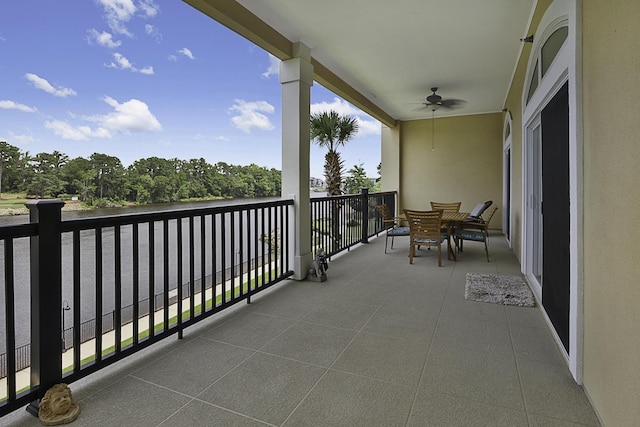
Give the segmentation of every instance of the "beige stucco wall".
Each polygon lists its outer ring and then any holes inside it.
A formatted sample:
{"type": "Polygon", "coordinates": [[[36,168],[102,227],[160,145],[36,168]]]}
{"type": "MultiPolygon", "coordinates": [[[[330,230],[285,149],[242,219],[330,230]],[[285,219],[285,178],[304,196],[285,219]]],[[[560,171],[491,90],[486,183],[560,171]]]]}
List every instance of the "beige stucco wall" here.
{"type": "Polygon", "coordinates": [[[382,191],[398,191],[400,188],[400,134],[401,126],[389,127],[382,125],[381,138],[381,158],[385,160],[381,163],[382,191]]]}
{"type": "Polygon", "coordinates": [[[605,426],[640,426],[640,168],[638,164],[640,160],[640,56],[638,49],[640,1],[583,2],[584,182],[584,386],[605,426]]]}
{"type": "MultiPolygon", "coordinates": [[[[430,209],[430,201],[450,202],[455,201],[462,201],[461,210],[469,212],[479,201],[492,200],[496,206],[501,207],[502,198],[502,113],[487,114],[435,119],[435,151],[432,151],[432,119],[401,122],[400,177],[400,208],[419,209],[430,209]]],[[[499,210],[490,223],[491,228],[501,229],[501,215],[499,210]]]]}

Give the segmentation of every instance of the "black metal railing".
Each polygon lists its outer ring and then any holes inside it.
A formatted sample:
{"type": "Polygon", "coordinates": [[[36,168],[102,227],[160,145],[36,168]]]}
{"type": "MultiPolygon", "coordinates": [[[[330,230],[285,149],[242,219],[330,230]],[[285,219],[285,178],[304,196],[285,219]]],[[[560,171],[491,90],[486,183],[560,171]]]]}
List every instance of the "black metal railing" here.
{"type": "Polygon", "coordinates": [[[289,222],[292,200],[197,209],[61,221],[62,202],[49,200],[29,203],[31,224],[1,227],[4,312],[3,347],[8,350],[0,358],[0,372],[6,379],[6,390],[0,390],[0,416],[36,400],[52,385],[63,380],[70,383],[173,334],[181,336],[184,328],[241,301],[250,302],[251,296],[293,275],[290,267],[289,222]],[[16,373],[30,365],[32,384],[17,391],[16,373]],[[16,327],[27,323],[28,344],[16,347],[16,327]],[[62,353],[71,350],[71,364],[62,372],[62,353]],[[31,289],[21,303],[15,299],[16,289],[31,289]],[[16,270],[14,262],[24,263],[25,258],[29,261],[16,270]]]}
{"type": "Polygon", "coordinates": [[[376,209],[378,204],[387,204],[394,212],[396,203],[396,192],[373,193],[369,194],[367,189],[363,189],[361,194],[320,197],[311,199],[311,233],[312,251],[314,256],[320,248],[329,256],[336,254],[344,250],[348,250],[356,244],[368,242],[368,238],[384,230],[382,219],[376,209]]]}
{"type": "MultiPolygon", "coordinates": [[[[183,329],[240,301],[250,302],[251,296],[293,275],[289,265],[291,256],[289,221],[294,202],[290,200],[209,208],[114,216],[61,221],[62,202],[48,200],[29,203],[31,224],[0,227],[2,270],[0,296],[4,297],[4,329],[0,328],[0,345],[6,350],[0,356],[0,378],[6,378],[6,390],[0,390],[0,416],[36,400],[52,385],[61,381],[70,383],[173,334],[181,337],[183,329]],[[30,366],[32,383],[18,391],[16,383],[17,372],[30,366]],[[27,343],[18,342],[16,331],[26,324],[27,343]],[[63,353],[71,362],[62,370],[63,353]],[[16,301],[16,288],[20,294],[16,301]]],[[[384,202],[395,212],[396,192],[369,194],[365,188],[361,194],[311,199],[312,242],[314,254],[320,247],[330,256],[367,240],[385,229],[375,206],[384,202]]]]}

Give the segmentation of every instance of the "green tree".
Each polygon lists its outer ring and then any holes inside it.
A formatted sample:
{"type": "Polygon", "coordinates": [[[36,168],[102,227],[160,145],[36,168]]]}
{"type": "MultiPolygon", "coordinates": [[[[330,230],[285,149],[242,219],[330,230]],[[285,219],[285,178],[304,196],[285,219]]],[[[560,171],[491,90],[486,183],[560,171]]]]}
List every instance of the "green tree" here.
{"type": "Polygon", "coordinates": [[[326,147],[328,151],[325,157],[324,169],[326,182],[328,190],[328,195],[340,195],[341,191],[343,164],[340,154],[336,148],[344,144],[355,136],[358,130],[358,124],[356,119],[348,116],[342,116],[333,111],[312,114],[310,118],[310,135],[312,140],[322,147],[326,147]]]}
{"type": "Polygon", "coordinates": [[[0,200],[2,195],[2,188],[12,189],[7,187],[2,185],[7,183],[4,181],[10,181],[12,173],[16,171],[16,166],[18,166],[21,157],[19,148],[9,144],[4,141],[0,141],[0,200]]]}
{"type": "Polygon", "coordinates": [[[100,153],[95,153],[90,156],[91,169],[95,172],[94,178],[95,190],[94,198],[103,199],[109,199],[115,201],[120,201],[126,199],[125,170],[120,160],[116,157],[100,153]]]}
{"type": "Polygon", "coordinates": [[[26,186],[27,194],[41,198],[56,197],[64,190],[65,184],[61,177],[61,168],[69,158],[56,151],[52,154],[48,153],[39,153],[29,160],[29,165],[32,172],[31,177],[26,186]]]}
{"type": "Polygon", "coordinates": [[[345,179],[344,189],[346,194],[353,194],[360,193],[362,188],[371,188],[371,180],[367,176],[362,163],[359,165],[354,165],[353,168],[348,171],[349,175],[345,179]]]}

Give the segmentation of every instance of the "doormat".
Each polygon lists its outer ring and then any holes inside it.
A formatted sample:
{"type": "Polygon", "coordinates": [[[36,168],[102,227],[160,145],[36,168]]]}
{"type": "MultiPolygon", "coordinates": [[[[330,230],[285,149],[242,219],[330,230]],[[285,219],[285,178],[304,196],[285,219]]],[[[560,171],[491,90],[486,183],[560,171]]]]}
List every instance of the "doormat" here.
{"type": "Polygon", "coordinates": [[[466,278],[465,298],[468,300],[507,305],[513,305],[525,307],[531,307],[535,306],[535,300],[532,291],[524,280],[519,276],[500,276],[492,274],[483,274],[467,273],[466,278]]]}

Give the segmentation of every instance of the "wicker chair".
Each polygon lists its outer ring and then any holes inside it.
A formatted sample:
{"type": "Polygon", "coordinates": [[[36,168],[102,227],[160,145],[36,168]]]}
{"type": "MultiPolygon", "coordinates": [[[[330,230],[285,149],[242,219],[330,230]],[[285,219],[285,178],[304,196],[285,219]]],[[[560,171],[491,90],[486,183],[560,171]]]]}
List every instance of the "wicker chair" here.
{"type": "Polygon", "coordinates": [[[394,217],[391,213],[388,206],[385,204],[375,206],[383,220],[383,225],[386,231],[385,246],[385,255],[387,252],[387,246],[389,237],[391,237],[391,249],[393,249],[394,238],[401,236],[409,236],[410,234],[408,226],[401,226],[400,223],[403,219],[398,217],[394,217]]]}
{"type": "Polygon", "coordinates": [[[488,250],[488,227],[491,220],[498,208],[497,207],[493,207],[486,220],[481,218],[473,221],[463,221],[455,231],[455,236],[456,246],[461,253],[463,250],[463,241],[466,240],[479,242],[483,242],[485,246],[485,250],[488,263],[490,260],[488,250]]]}
{"type": "Polygon", "coordinates": [[[409,224],[410,234],[410,253],[409,251],[410,264],[413,264],[413,258],[415,254],[416,247],[425,246],[436,246],[438,249],[438,266],[442,266],[441,247],[442,243],[446,238],[446,233],[444,236],[441,230],[442,210],[428,211],[418,211],[405,209],[404,212],[409,224]]]}

